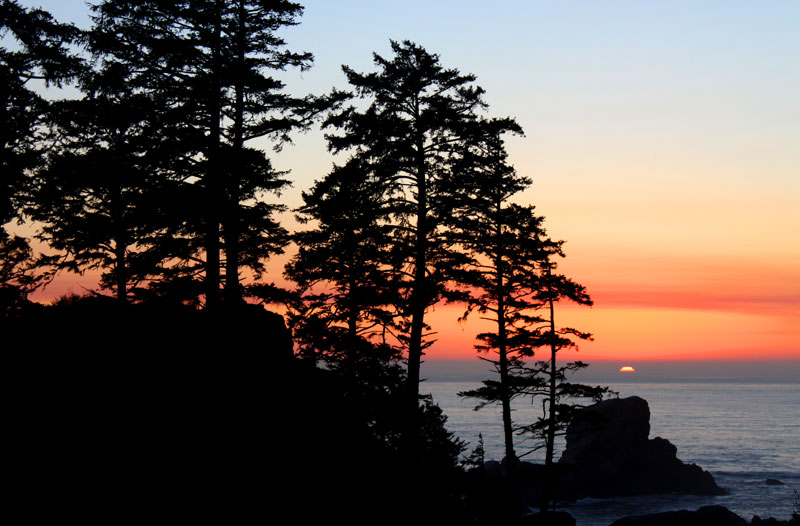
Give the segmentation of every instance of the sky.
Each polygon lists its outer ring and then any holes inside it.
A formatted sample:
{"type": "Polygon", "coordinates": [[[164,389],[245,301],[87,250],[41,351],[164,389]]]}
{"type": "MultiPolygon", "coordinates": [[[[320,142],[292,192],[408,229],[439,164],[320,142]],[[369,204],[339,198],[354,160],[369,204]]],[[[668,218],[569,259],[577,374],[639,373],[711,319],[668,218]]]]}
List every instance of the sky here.
{"type": "MultiPolygon", "coordinates": [[[[511,163],[534,183],[517,201],[534,204],[545,217],[550,237],[566,241],[561,271],[586,287],[596,303],[592,308],[559,307],[555,315],[564,323],[593,333],[595,338],[565,358],[626,361],[669,360],[800,360],[800,59],[800,3],[795,1],[480,1],[425,1],[383,2],[306,0],[301,24],[281,32],[291,49],[315,54],[314,68],[281,74],[291,92],[316,94],[347,86],[340,66],[345,63],[358,71],[372,71],[372,52],[389,55],[389,40],[411,40],[440,55],[442,64],[475,74],[486,93],[490,117],[513,116],[523,127],[526,136],[508,140],[511,163]]],[[[301,135],[272,159],[277,168],[292,170],[293,188],[280,197],[287,205],[298,206],[301,192],[327,173],[333,161],[320,130],[301,135]]],[[[472,358],[475,333],[482,329],[480,322],[457,323],[460,306],[438,306],[429,317],[439,340],[428,352],[427,360],[472,358]]],[[[88,26],[88,9],[81,0],[21,1],[22,5],[45,7],[59,19],[88,26]]],[[[40,296],[52,296],[91,282],[66,276],[40,296]]],[[[278,279],[284,259],[271,262],[272,279],[278,279]]]]}

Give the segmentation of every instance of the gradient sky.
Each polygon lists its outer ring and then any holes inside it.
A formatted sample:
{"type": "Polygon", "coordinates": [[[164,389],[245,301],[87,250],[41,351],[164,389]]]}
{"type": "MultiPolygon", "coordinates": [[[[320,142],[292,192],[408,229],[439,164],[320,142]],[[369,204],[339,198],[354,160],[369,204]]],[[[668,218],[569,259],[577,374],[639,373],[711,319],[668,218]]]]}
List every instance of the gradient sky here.
{"type": "MultiPolygon", "coordinates": [[[[596,303],[592,309],[563,308],[557,314],[572,325],[595,333],[595,341],[583,345],[578,357],[586,359],[800,359],[800,59],[800,3],[795,1],[494,1],[435,1],[375,2],[307,0],[302,24],[283,33],[291,49],[311,51],[316,56],[313,70],[283,75],[292,92],[318,94],[345,85],[341,63],[361,71],[372,70],[371,51],[388,54],[390,39],[410,39],[439,54],[444,65],[477,74],[493,116],[515,116],[527,134],[509,141],[511,162],[535,182],[518,200],[534,204],[546,218],[550,236],[567,241],[562,271],[588,288],[596,303]]],[[[297,136],[294,146],[273,157],[278,168],[291,168],[295,187],[281,197],[290,206],[298,205],[300,192],[326,173],[332,162],[320,132],[297,136]]],[[[431,317],[440,339],[427,358],[470,358],[477,324],[458,325],[459,307],[442,306],[431,317]]],[[[87,26],[87,9],[80,0],[22,1],[45,7],[61,19],[87,26]]],[[[75,282],[65,278],[44,294],[67,291],[75,282]]],[[[273,270],[279,274],[282,260],[275,260],[273,270]]]]}

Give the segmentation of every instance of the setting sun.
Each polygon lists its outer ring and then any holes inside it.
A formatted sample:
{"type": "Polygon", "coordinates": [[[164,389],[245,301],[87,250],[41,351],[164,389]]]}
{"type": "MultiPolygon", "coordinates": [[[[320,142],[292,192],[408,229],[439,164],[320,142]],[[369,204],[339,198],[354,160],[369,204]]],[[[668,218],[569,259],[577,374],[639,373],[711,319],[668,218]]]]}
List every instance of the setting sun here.
{"type": "Polygon", "coordinates": [[[634,367],[630,366],[624,366],[619,369],[619,372],[624,373],[635,373],[636,371],[634,367]]]}

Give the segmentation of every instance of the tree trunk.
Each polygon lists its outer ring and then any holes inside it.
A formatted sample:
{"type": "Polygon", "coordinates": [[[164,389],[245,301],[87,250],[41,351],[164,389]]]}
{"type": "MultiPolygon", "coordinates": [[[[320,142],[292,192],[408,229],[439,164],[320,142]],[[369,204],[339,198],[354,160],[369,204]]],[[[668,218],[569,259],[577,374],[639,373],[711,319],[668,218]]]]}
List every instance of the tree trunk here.
{"type": "Polygon", "coordinates": [[[543,496],[540,511],[546,512],[551,501],[555,506],[554,491],[554,475],[553,470],[554,443],[556,428],[556,358],[557,348],[555,340],[554,304],[549,263],[546,270],[548,285],[548,299],[550,315],[551,352],[550,367],[549,409],[546,444],[545,473],[543,496]]]}
{"type": "MultiPolygon", "coordinates": [[[[112,186],[111,196],[110,194],[112,221],[114,224],[114,233],[113,237],[114,249],[114,274],[116,285],[116,296],[118,304],[124,307],[128,302],[128,273],[126,253],[127,241],[128,238],[124,222],[124,204],[122,200],[122,190],[120,184],[116,184],[112,186]]],[[[127,166],[121,169],[126,170],[127,166]]]]}
{"type": "MultiPolygon", "coordinates": [[[[508,360],[506,342],[504,272],[502,244],[502,226],[497,222],[496,236],[497,242],[497,255],[495,260],[497,309],[499,366],[500,370],[500,393],[505,446],[506,465],[510,476],[514,476],[517,460],[513,443],[513,431],[511,413],[511,404],[509,388],[509,379],[508,360]]],[[[497,206],[498,212],[502,204],[500,202],[497,206]]]]}
{"type": "Polygon", "coordinates": [[[126,246],[124,240],[123,242],[120,235],[115,240],[115,274],[117,291],[116,292],[117,300],[120,305],[127,305],[128,301],[128,291],[127,286],[128,282],[126,254],[126,246]]]}
{"type": "Polygon", "coordinates": [[[227,182],[226,194],[227,198],[223,232],[225,245],[226,262],[225,283],[225,303],[235,304],[241,302],[242,298],[239,276],[239,240],[240,236],[239,213],[239,178],[242,167],[244,140],[244,74],[246,19],[246,13],[244,9],[244,2],[240,0],[238,8],[237,67],[234,89],[235,93],[233,146],[235,170],[230,173],[227,182]]]}
{"type": "Polygon", "coordinates": [[[427,305],[427,284],[426,280],[427,254],[427,214],[428,210],[427,199],[427,176],[424,155],[424,146],[423,137],[419,136],[417,140],[417,177],[416,181],[417,197],[416,224],[414,244],[414,275],[410,299],[412,320],[409,344],[408,367],[408,396],[410,436],[416,436],[418,431],[416,417],[419,400],[420,369],[422,354],[422,342],[425,310],[427,305]]]}
{"type": "Polygon", "coordinates": [[[221,58],[220,54],[221,36],[221,4],[217,0],[216,5],[213,48],[213,54],[208,105],[209,109],[209,129],[208,170],[206,174],[206,231],[205,235],[206,255],[205,281],[206,295],[206,307],[209,311],[216,312],[219,307],[220,263],[220,245],[219,241],[220,227],[219,207],[220,173],[220,167],[221,97],[221,58]]]}
{"type": "MultiPolygon", "coordinates": [[[[507,355],[504,343],[501,343],[500,351],[500,390],[505,447],[506,464],[509,472],[512,472],[516,466],[516,456],[513,441],[513,431],[511,414],[510,395],[508,388],[509,376],[507,355]]],[[[505,334],[500,334],[500,340],[503,341],[505,334]]]]}
{"type": "Polygon", "coordinates": [[[358,335],[358,331],[359,303],[357,294],[358,290],[355,277],[352,274],[355,263],[352,258],[349,263],[350,267],[350,274],[347,287],[347,303],[348,307],[347,318],[347,345],[353,347],[346,349],[350,356],[354,356],[354,352],[357,347],[358,335]]]}

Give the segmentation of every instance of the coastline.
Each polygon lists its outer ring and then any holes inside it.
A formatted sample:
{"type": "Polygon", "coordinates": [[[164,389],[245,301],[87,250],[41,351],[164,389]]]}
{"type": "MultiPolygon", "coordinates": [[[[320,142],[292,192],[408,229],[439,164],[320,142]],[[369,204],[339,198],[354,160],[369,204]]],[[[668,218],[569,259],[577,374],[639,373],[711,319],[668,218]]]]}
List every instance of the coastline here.
{"type": "MultiPolygon", "coordinates": [[[[695,510],[706,505],[722,505],[750,521],[753,515],[788,520],[792,511],[792,488],[800,489],[800,444],[798,440],[800,416],[800,386],[798,382],[786,383],[743,384],[735,381],[717,382],[677,382],[673,379],[657,382],[636,382],[625,379],[612,387],[621,391],[620,396],[639,395],[649,401],[652,413],[650,435],[666,438],[677,446],[679,458],[707,469],[722,487],[732,490],[730,496],[702,497],[667,494],[611,499],[587,499],[567,504],[563,509],[578,518],[578,526],[607,526],[615,519],[625,516],[683,509],[695,510]],[[786,486],[765,486],[766,478],[776,478],[784,481],[786,486]]],[[[503,456],[500,413],[493,407],[474,412],[472,401],[455,397],[455,392],[474,386],[475,381],[442,380],[423,383],[448,416],[447,428],[469,443],[467,453],[473,448],[479,432],[484,437],[487,459],[499,460],[503,456]]],[[[515,416],[524,422],[535,416],[535,408],[522,405],[515,408],[515,416]]],[[[523,442],[519,446],[522,453],[527,445],[523,442]]],[[[540,462],[534,454],[529,460],[540,462]]]]}

